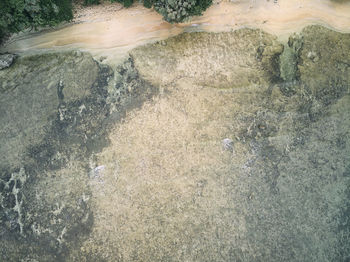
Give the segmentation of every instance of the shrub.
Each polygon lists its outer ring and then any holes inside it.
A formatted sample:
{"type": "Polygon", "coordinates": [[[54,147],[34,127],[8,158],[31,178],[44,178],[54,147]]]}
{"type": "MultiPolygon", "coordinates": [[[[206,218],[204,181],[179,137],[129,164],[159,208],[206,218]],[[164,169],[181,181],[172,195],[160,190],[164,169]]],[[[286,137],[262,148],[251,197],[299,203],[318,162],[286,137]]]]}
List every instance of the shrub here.
{"type": "Polygon", "coordinates": [[[173,0],[157,0],[154,4],[155,10],[163,16],[165,20],[171,23],[178,22],[182,22],[190,16],[195,15],[201,15],[203,11],[204,11],[212,4],[212,0],[177,0],[179,1],[173,0]]]}
{"type": "Polygon", "coordinates": [[[191,10],[190,11],[190,15],[202,15],[203,12],[212,5],[212,0],[197,0],[195,5],[193,9],[191,10]]]}
{"type": "Polygon", "coordinates": [[[125,8],[126,7],[130,7],[133,3],[133,0],[111,0],[111,2],[118,2],[123,4],[125,8]]]}
{"type": "MultiPolygon", "coordinates": [[[[165,20],[171,23],[182,22],[190,16],[195,15],[201,15],[203,11],[204,11],[212,4],[212,0],[143,0],[144,7],[151,8],[153,5],[155,10],[163,16],[165,20]]],[[[129,7],[133,4],[133,0],[111,0],[111,2],[117,2],[122,3],[125,7],[129,7]]]]}
{"type": "Polygon", "coordinates": [[[62,21],[71,20],[73,17],[71,0],[0,0],[0,41],[7,34],[21,31],[28,27],[37,28],[38,26],[53,25],[57,24],[62,21]]]}
{"type": "Polygon", "coordinates": [[[100,1],[98,0],[84,0],[84,4],[87,5],[101,4],[100,3],[100,1]]]}
{"type": "Polygon", "coordinates": [[[154,1],[152,0],[144,0],[143,3],[143,5],[147,8],[152,8],[154,1]]]}

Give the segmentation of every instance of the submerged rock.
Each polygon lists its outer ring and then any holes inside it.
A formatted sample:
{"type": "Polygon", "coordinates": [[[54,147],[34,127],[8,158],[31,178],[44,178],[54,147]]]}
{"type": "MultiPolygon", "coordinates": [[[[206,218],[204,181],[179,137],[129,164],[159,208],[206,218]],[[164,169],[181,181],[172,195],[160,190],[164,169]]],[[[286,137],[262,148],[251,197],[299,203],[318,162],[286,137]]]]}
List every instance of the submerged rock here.
{"type": "Polygon", "coordinates": [[[169,84],[180,78],[185,78],[190,79],[196,84],[207,86],[214,86],[218,88],[238,88],[255,84],[260,85],[265,84],[279,80],[280,76],[279,67],[279,56],[283,51],[283,45],[277,41],[277,38],[260,30],[248,29],[241,29],[233,32],[217,33],[185,33],[175,37],[165,40],[166,45],[161,42],[156,43],[137,48],[131,51],[136,66],[139,70],[142,76],[154,83],[165,85],[169,84]]]}
{"type": "Polygon", "coordinates": [[[330,104],[334,101],[350,91],[349,87],[350,79],[350,53],[349,49],[350,45],[350,38],[349,34],[342,34],[320,26],[309,26],[304,29],[301,34],[303,44],[300,53],[298,68],[300,79],[309,89],[312,94],[323,104],[330,104]]]}
{"type": "Polygon", "coordinates": [[[256,30],[244,29],[232,33],[214,34],[203,33],[187,34],[166,40],[166,46],[159,43],[137,48],[131,52],[140,75],[164,88],[164,96],[139,112],[134,112],[130,118],[116,129],[112,146],[105,151],[100,159],[119,158],[118,181],[110,186],[110,193],[118,186],[118,192],[97,198],[97,212],[102,218],[92,235],[104,243],[85,242],[86,250],[100,250],[96,257],[106,255],[111,262],[115,256],[123,261],[344,261],[348,259],[350,238],[349,225],[349,173],[350,150],[349,135],[350,126],[349,117],[350,111],[349,94],[344,87],[349,87],[348,71],[335,70],[334,66],[345,61],[350,53],[348,42],[350,35],[337,33],[323,28],[311,27],[304,30],[290,41],[280,75],[279,71],[282,47],[272,36],[256,30]],[[229,150],[230,141],[222,139],[226,137],[235,138],[235,157],[222,151],[218,141],[229,150]],[[335,46],[331,53],[326,53],[330,43],[335,46]],[[338,84],[333,85],[328,79],[338,79],[338,84]],[[108,242],[114,248],[105,248],[108,242]]]}
{"type": "Polygon", "coordinates": [[[17,56],[14,54],[0,54],[0,70],[7,68],[11,66],[15,60],[17,56]]]}
{"type": "Polygon", "coordinates": [[[86,53],[58,53],[19,58],[14,65],[0,72],[0,210],[0,261],[269,261],[346,261],[350,252],[349,211],[350,114],[349,77],[349,34],[340,34],[321,27],[311,26],[291,38],[286,48],[273,36],[259,30],[243,29],[230,33],[211,34],[205,33],[185,34],[133,50],[130,57],[114,70],[95,61],[86,53]],[[159,87],[163,91],[151,100],[159,87]]]}
{"type": "Polygon", "coordinates": [[[0,164],[0,182],[9,185],[14,181],[15,189],[9,189],[9,193],[1,192],[0,199],[2,199],[0,215],[1,223],[0,233],[3,247],[0,251],[0,261],[17,261],[23,259],[32,259],[42,261],[62,260],[77,243],[88,233],[93,221],[92,213],[87,200],[90,193],[87,183],[86,169],[82,163],[69,168],[68,172],[64,169],[71,159],[89,152],[88,145],[93,142],[108,111],[105,101],[107,80],[112,74],[110,69],[100,66],[87,54],[78,57],[71,53],[63,53],[32,56],[18,59],[16,64],[0,72],[0,135],[0,153],[2,160],[0,164]],[[14,196],[14,205],[10,204],[10,196],[14,196]],[[25,254],[28,249],[33,253],[25,254]]]}
{"type": "MultiPolygon", "coordinates": [[[[150,98],[155,92],[154,88],[139,78],[130,59],[126,63],[133,74],[131,82],[130,77],[114,79],[114,71],[109,67],[98,63],[87,53],[68,52],[19,57],[15,65],[0,71],[0,157],[0,236],[1,240],[0,261],[34,260],[39,261],[64,261],[73,249],[79,249],[82,240],[86,238],[93,224],[93,216],[89,200],[91,196],[89,185],[90,179],[89,156],[99,151],[109,143],[106,134],[108,124],[121,119],[126,109],[137,107],[146,99],[150,98]],[[123,92],[114,93],[120,86],[124,88],[123,92]]],[[[99,167],[93,170],[97,178],[103,168],[99,167]]]]}

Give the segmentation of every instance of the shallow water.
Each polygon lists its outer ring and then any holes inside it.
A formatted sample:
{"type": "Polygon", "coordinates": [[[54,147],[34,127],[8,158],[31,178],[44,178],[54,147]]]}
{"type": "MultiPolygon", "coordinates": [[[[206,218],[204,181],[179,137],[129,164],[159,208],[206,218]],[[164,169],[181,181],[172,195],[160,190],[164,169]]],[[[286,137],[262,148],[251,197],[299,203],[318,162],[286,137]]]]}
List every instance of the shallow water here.
{"type": "Polygon", "coordinates": [[[170,25],[160,20],[160,16],[141,7],[118,11],[119,17],[105,16],[103,21],[95,15],[92,22],[73,25],[56,31],[15,39],[8,47],[22,54],[11,67],[0,72],[0,261],[277,261],[348,261],[350,250],[350,34],[336,32],[320,26],[301,27],[308,24],[320,23],[344,32],[349,29],[348,1],[341,5],[323,1],[281,1],[277,4],[260,1],[238,1],[214,6],[203,16],[187,24],[170,25]],[[107,64],[93,59],[106,55],[107,64]],[[287,36],[297,30],[300,34],[291,36],[286,44],[287,36]],[[241,27],[258,27],[267,31],[246,28],[234,30],[241,27]],[[218,33],[194,32],[203,30],[218,33]],[[177,35],[185,30],[191,33],[177,35]],[[60,52],[72,49],[79,51],[60,52]]]}

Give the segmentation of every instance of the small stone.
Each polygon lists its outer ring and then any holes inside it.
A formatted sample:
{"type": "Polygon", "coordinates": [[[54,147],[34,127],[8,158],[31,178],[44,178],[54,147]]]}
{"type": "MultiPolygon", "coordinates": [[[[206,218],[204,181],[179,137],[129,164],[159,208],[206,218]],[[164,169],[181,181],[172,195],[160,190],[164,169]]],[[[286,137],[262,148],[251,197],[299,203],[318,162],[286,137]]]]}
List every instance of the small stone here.
{"type": "Polygon", "coordinates": [[[3,202],[3,206],[6,208],[14,208],[16,204],[16,200],[15,196],[11,193],[7,194],[4,198],[3,202]]]}
{"type": "Polygon", "coordinates": [[[107,57],[105,56],[101,56],[99,59],[99,60],[101,63],[107,59],[107,57]]]}
{"type": "Polygon", "coordinates": [[[258,127],[260,130],[265,130],[266,128],[266,126],[262,124],[259,124],[258,127]]]}
{"type": "Polygon", "coordinates": [[[75,53],[76,57],[81,57],[82,56],[82,52],[80,51],[76,51],[75,53]]]}
{"type": "Polygon", "coordinates": [[[4,55],[0,55],[0,70],[7,68],[11,66],[15,60],[17,56],[14,54],[2,54],[4,55]]]}
{"type": "Polygon", "coordinates": [[[233,144],[234,144],[232,140],[228,138],[226,138],[222,140],[223,148],[223,149],[231,152],[232,154],[233,152],[233,144]]]}
{"type": "Polygon", "coordinates": [[[308,51],[307,57],[314,62],[316,62],[320,59],[319,58],[316,52],[312,51],[310,51],[309,53],[308,51]]]}
{"type": "Polygon", "coordinates": [[[105,168],[105,166],[103,165],[99,166],[98,166],[94,168],[94,169],[90,171],[89,175],[90,179],[93,179],[99,182],[103,182],[103,175],[105,168]]]}

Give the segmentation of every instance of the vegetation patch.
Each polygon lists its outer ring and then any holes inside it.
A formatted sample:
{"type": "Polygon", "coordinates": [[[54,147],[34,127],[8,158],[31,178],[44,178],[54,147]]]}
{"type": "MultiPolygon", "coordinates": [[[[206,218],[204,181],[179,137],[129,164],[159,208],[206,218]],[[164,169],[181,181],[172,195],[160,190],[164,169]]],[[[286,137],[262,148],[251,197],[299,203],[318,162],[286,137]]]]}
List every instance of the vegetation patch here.
{"type": "Polygon", "coordinates": [[[4,0],[0,2],[0,39],[10,33],[18,32],[30,27],[35,28],[39,26],[52,26],[64,21],[68,21],[73,18],[72,5],[72,0],[4,0]]]}

